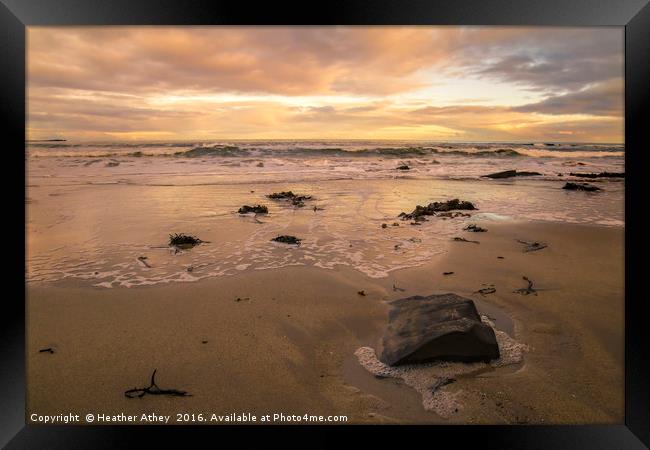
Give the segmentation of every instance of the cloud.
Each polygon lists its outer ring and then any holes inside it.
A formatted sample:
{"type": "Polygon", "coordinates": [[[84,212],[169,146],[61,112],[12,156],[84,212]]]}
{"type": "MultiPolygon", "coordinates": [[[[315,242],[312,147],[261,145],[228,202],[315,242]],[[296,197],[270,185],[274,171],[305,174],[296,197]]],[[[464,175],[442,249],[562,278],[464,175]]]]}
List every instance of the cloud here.
{"type": "Polygon", "coordinates": [[[491,35],[481,28],[470,30],[461,41],[461,51],[465,66],[471,71],[472,75],[516,83],[537,90],[546,90],[552,92],[577,90],[587,85],[615,78],[623,79],[623,29],[619,27],[599,28],[554,28],[541,27],[525,29],[517,28],[504,31],[497,31],[491,35]]]}
{"type": "Polygon", "coordinates": [[[624,100],[624,91],[623,80],[619,79],[613,79],[608,81],[592,85],[582,90],[562,95],[555,96],[551,96],[540,102],[525,105],[513,108],[514,111],[550,114],[588,114],[598,116],[610,116],[621,117],[623,114],[624,100]]]}
{"type": "Polygon", "coordinates": [[[28,131],[31,138],[46,138],[52,135],[85,138],[174,136],[178,138],[447,138],[475,140],[548,139],[555,133],[569,133],[590,140],[622,140],[622,29],[615,28],[413,27],[28,27],[27,81],[28,131]]]}
{"type": "Polygon", "coordinates": [[[319,27],[312,28],[296,27],[152,27],[116,28],[94,27],[57,29],[30,27],[28,31],[28,70],[32,85],[104,91],[152,92],[175,90],[184,91],[249,92],[297,95],[338,92],[370,92],[382,95],[418,85],[411,77],[417,70],[444,57],[442,41],[449,38],[449,33],[426,29],[395,27],[363,27],[353,28],[319,27]]]}

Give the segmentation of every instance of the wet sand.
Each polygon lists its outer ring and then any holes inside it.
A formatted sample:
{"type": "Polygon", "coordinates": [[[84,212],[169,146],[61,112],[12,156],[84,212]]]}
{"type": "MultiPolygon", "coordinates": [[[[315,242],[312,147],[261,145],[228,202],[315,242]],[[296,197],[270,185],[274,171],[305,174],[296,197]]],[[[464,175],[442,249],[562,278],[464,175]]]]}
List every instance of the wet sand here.
{"type": "Polygon", "coordinates": [[[173,422],[176,413],[218,413],[348,415],[348,423],[623,423],[624,246],[623,228],[565,224],[477,222],[489,232],[458,234],[481,243],[449,242],[448,252],[419,267],[392,272],[388,278],[371,278],[343,265],[331,270],[300,266],[266,270],[248,270],[232,276],[146,287],[103,289],[72,281],[27,284],[27,413],[46,415],[77,413],[133,414],[152,413],[171,415],[173,422]],[[464,406],[448,419],[424,410],[420,394],[394,379],[377,379],[360,365],[353,354],[362,345],[376,348],[387,319],[388,301],[401,297],[452,292],[475,299],[480,312],[494,319],[497,327],[530,347],[523,363],[460,378],[445,389],[460,393],[464,406]],[[159,387],[187,390],[192,397],[146,396],[140,399],[125,399],[124,390],[147,386],[155,368],[159,387]],[[547,242],[548,249],[526,253],[516,239],[547,242]],[[525,296],[512,292],[527,285],[522,276],[532,279],[539,294],[525,296]],[[494,284],[497,292],[483,296],[475,292],[486,284],[494,284]],[[55,353],[38,353],[49,346],[55,353]]]}

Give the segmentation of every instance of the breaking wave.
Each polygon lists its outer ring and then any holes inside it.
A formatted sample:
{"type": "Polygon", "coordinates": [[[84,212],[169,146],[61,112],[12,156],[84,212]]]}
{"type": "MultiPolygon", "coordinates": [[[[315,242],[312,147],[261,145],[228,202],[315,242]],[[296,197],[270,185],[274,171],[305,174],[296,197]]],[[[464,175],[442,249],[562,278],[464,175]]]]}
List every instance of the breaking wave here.
{"type": "Polygon", "coordinates": [[[242,141],[240,142],[174,142],[152,143],[80,143],[58,142],[28,142],[27,152],[30,157],[162,157],[189,158],[224,157],[351,157],[374,157],[391,158],[443,156],[504,158],[523,157],[598,157],[620,157],[624,155],[624,148],[620,145],[592,144],[559,144],[541,143],[519,144],[495,143],[482,144],[470,143],[446,143],[414,145],[408,142],[398,142],[389,145],[381,141],[242,141]]]}

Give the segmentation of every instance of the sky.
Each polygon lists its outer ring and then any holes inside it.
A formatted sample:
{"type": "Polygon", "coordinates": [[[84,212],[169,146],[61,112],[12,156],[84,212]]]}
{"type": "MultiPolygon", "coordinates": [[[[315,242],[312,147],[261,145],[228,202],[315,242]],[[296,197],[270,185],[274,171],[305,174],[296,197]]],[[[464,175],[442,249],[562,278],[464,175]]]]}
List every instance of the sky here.
{"type": "Polygon", "coordinates": [[[623,93],[624,83],[623,28],[475,27],[147,27],[27,27],[27,139],[110,140],[344,139],[415,139],[461,141],[549,141],[622,143],[624,134],[623,93]]]}

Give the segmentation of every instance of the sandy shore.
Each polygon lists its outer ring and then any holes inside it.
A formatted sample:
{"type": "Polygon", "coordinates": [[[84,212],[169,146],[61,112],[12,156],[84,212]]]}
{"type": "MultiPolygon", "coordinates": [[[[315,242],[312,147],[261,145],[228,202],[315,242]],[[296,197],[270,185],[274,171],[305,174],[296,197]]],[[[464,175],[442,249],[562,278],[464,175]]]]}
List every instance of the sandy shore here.
{"type": "Polygon", "coordinates": [[[27,334],[28,414],[51,415],[71,413],[139,414],[154,413],[175,417],[175,413],[218,413],[347,415],[349,423],[623,423],[624,286],[623,228],[543,223],[480,223],[488,233],[462,233],[463,238],[479,240],[480,244],[449,241],[449,252],[420,267],[392,272],[388,278],[373,279],[344,266],[333,270],[297,266],[272,270],[246,271],[233,276],[147,287],[106,289],[87,287],[78,282],[29,283],[27,287],[27,334]],[[496,326],[530,347],[523,363],[461,378],[445,388],[462,394],[463,408],[447,419],[424,410],[419,393],[393,379],[377,379],[360,365],[353,353],[361,346],[376,347],[387,318],[387,301],[403,296],[453,292],[474,299],[481,312],[495,319],[496,326]],[[159,387],[187,390],[192,397],[146,396],[140,399],[125,399],[124,390],[147,386],[155,368],[159,387]],[[516,239],[547,242],[549,248],[525,254],[516,239]],[[512,291],[525,286],[522,275],[532,279],[539,295],[522,296],[512,291]],[[494,284],[497,292],[484,296],[474,293],[485,284],[494,284]],[[54,354],[38,352],[49,346],[54,354]]]}

